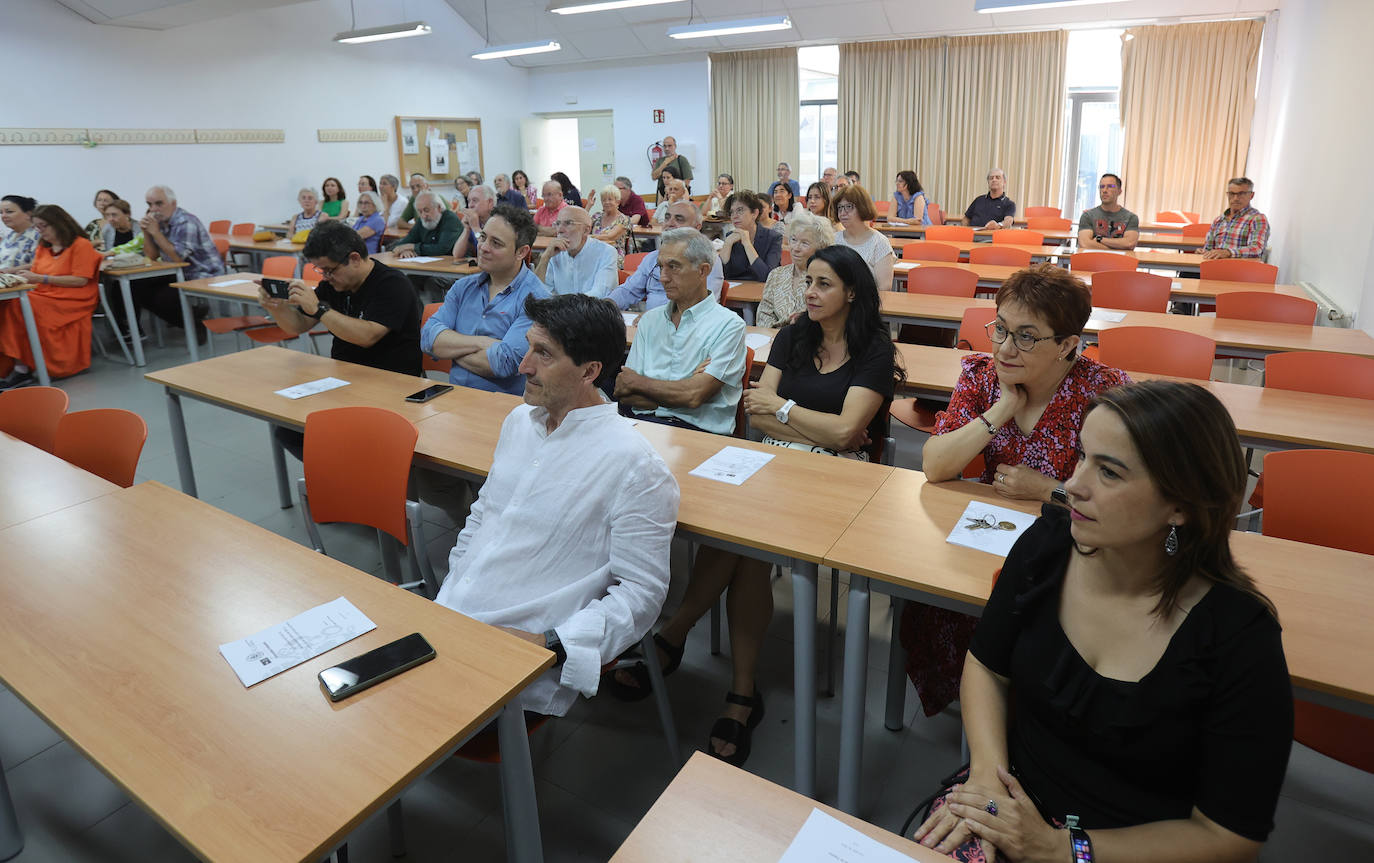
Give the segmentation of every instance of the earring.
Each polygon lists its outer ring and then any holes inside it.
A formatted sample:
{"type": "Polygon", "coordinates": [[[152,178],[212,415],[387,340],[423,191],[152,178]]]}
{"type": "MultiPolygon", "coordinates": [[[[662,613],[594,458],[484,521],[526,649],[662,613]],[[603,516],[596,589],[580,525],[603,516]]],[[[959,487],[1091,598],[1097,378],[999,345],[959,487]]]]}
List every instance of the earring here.
{"type": "Polygon", "coordinates": [[[1179,542],[1177,529],[1177,525],[1171,523],[1169,532],[1164,545],[1165,553],[1171,556],[1177,553],[1179,546],[1179,542]]]}

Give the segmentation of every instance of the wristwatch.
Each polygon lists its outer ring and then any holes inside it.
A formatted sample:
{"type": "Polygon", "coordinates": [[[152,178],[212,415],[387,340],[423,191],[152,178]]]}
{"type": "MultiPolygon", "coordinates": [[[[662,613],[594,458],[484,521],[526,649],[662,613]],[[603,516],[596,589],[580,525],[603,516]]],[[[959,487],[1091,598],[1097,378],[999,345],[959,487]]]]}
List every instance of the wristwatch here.
{"type": "Polygon", "coordinates": [[[1094,859],[1091,840],[1085,830],[1078,826],[1079,821],[1077,815],[1068,815],[1066,819],[1066,828],[1069,832],[1071,841],[1071,857],[1072,863],[1093,863],[1094,859]]]}
{"type": "Polygon", "coordinates": [[[1069,500],[1064,485],[1061,484],[1051,492],[1051,502],[1069,507],[1069,500]]]}
{"type": "Polygon", "coordinates": [[[790,411],[796,404],[795,400],[789,399],[775,412],[775,418],[781,423],[788,424],[790,411]]]}
{"type": "Polygon", "coordinates": [[[326,301],[318,301],[317,311],[309,316],[317,320],[321,319],[324,314],[332,310],[332,306],[326,301]]]}
{"type": "Polygon", "coordinates": [[[544,634],[546,648],[555,654],[555,667],[560,666],[566,661],[567,657],[566,651],[561,642],[561,640],[554,629],[549,629],[544,634]]]}

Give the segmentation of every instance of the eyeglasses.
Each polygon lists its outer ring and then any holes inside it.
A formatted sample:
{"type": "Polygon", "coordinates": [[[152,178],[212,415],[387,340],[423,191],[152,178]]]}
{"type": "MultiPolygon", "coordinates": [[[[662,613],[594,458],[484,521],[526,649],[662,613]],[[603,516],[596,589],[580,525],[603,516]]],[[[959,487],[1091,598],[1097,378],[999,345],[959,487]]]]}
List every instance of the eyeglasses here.
{"type": "Polygon", "coordinates": [[[841,214],[855,212],[856,206],[850,203],[841,203],[836,206],[836,210],[837,214],[841,214]]]}
{"type": "Polygon", "coordinates": [[[1056,335],[1037,337],[1021,332],[1013,334],[999,321],[994,320],[986,325],[988,337],[994,344],[1004,344],[1010,335],[1014,345],[1020,352],[1031,352],[1039,342],[1062,338],[1056,335]]]}

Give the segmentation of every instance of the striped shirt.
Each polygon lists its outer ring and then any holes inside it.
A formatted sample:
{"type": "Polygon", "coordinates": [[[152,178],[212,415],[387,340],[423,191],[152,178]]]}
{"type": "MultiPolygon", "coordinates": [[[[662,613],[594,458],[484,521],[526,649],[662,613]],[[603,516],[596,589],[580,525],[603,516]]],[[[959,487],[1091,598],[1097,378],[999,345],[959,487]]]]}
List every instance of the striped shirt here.
{"type": "Polygon", "coordinates": [[[1267,246],[1270,231],[1270,227],[1266,217],[1253,207],[1248,207],[1234,215],[1227,210],[1213,222],[1205,240],[1203,251],[1222,248],[1229,250],[1234,258],[1260,258],[1267,246]]]}

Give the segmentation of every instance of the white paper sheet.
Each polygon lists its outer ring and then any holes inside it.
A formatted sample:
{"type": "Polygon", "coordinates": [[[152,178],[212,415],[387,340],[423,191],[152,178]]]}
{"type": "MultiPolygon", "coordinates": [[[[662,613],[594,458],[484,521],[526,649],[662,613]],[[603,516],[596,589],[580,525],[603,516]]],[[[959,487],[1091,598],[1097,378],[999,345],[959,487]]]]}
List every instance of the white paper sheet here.
{"type": "Polygon", "coordinates": [[[636,323],[641,313],[640,312],[626,311],[622,313],[624,322],[627,327],[636,326],[636,323]]]}
{"type": "Polygon", "coordinates": [[[1005,557],[1021,534],[1037,519],[1036,515],[980,501],[971,501],[956,525],[947,538],[950,543],[1005,557]],[[972,528],[969,519],[981,519],[989,515],[999,522],[1009,522],[1016,526],[1009,531],[998,528],[972,528]]]}
{"type": "Polygon", "coordinates": [[[252,281],[248,279],[232,279],[224,281],[213,282],[208,285],[211,287],[226,287],[241,284],[246,284],[252,281]]]}
{"type": "Polygon", "coordinates": [[[877,841],[818,809],[814,809],[778,863],[910,863],[913,859],[877,841]]]}
{"type": "Polygon", "coordinates": [[[416,256],[405,259],[399,259],[407,263],[427,263],[441,260],[441,257],[431,256],[416,256]]]}
{"type": "Polygon", "coordinates": [[[416,123],[414,120],[403,120],[401,123],[401,132],[403,149],[403,153],[409,155],[415,155],[419,153],[419,141],[416,123]]]}
{"type": "Polygon", "coordinates": [[[748,333],[746,336],[746,346],[756,351],[763,347],[770,345],[774,337],[761,333],[748,333]]]}
{"type": "Polygon", "coordinates": [[[304,383],[274,392],[277,394],[293,400],[345,386],[350,382],[331,377],[328,377],[304,383]]]}
{"type": "Polygon", "coordinates": [[[691,475],[737,485],[741,485],[768,462],[774,458],[772,454],[731,446],[727,446],[689,472],[691,475]]]}
{"type": "Polygon", "coordinates": [[[1127,316],[1126,312],[1113,311],[1096,307],[1092,307],[1090,314],[1090,320],[1094,320],[1110,322],[1120,322],[1127,316]]]}
{"type": "Polygon", "coordinates": [[[376,628],[375,624],[344,597],[339,597],[246,638],[218,646],[219,650],[244,685],[248,687],[308,660],[376,628]]]}

